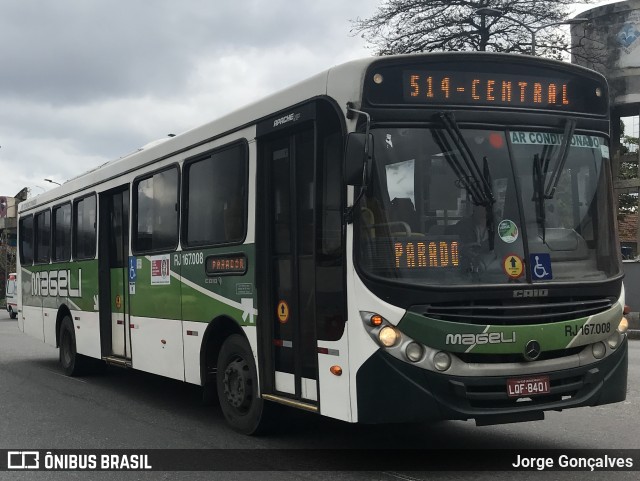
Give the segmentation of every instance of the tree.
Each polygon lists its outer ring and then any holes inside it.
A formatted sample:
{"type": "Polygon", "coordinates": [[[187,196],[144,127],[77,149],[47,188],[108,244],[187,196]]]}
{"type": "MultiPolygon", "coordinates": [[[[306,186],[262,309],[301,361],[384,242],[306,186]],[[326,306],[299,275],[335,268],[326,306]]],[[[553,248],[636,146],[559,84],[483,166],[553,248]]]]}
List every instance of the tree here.
{"type": "Polygon", "coordinates": [[[536,37],[536,55],[560,59],[570,48],[568,36],[556,28],[544,28],[550,24],[557,24],[566,20],[571,12],[570,7],[577,3],[590,4],[595,0],[584,0],[580,2],[569,0],[383,0],[375,14],[369,18],[352,20],[352,34],[359,34],[375,48],[377,55],[399,54],[438,51],[464,51],[473,50],[531,54],[532,30],[536,37]],[[497,9],[502,12],[500,16],[480,15],[474,12],[481,8],[497,9]]]}
{"type": "MultiPolygon", "coordinates": [[[[639,141],[638,137],[625,135],[625,127],[624,122],[620,119],[620,134],[621,138],[620,155],[620,160],[618,176],[619,180],[635,179],[638,178],[638,155],[637,148],[630,151],[629,146],[638,145],[639,141]]],[[[637,213],[638,207],[638,193],[630,193],[628,192],[618,193],[618,216],[637,213]]]]}

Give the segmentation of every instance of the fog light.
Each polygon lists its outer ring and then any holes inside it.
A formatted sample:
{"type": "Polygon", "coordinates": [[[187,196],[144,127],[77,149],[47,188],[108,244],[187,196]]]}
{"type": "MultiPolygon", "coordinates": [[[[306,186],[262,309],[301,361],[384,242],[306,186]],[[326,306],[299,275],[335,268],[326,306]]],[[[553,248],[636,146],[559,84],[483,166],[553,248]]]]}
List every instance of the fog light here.
{"type": "Polygon", "coordinates": [[[618,327],[617,330],[619,333],[624,334],[628,329],[628,319],[627,321],[626,317],[623,317],[620,322],[618,327]]]}
{"type": "Polygon", "coordinates": [[[617,348],[620,343],[622,339],[622,335],[618,332],[616,332],[606,340],[609,347],[613,350],[617,348]]]}
{"type": "Polygon", "coordinates": [[[606,347],[604,343],[602,342],[598,342],[592,345],[592,352],[594,357],[598,359],[599,359],[603,358],[606,353],[606,347]]]}
{"type": "Polygon", "coordinates": [[[389,326],[384,326],[380,331],[378,335],[380,341],[383,345],[387,347],[391,347],[396,344],[399,338],[399,334],[394,328],[389,326]]]}
{"type": "Polygon", "coordinates": [[[408,359],[413,362],[418,362],[422,358],[424,350],[421,345],[415,342],[412,342],[407,345],[405,350],[405,354],[408,359]]]}
{"type": "Polygon", "coordinates": [[[451,358],[449,354],[441,351],[435,354],[433,361],[435,368],[440,371],[445,371],[450,368],[451,362],[451,358]]]}

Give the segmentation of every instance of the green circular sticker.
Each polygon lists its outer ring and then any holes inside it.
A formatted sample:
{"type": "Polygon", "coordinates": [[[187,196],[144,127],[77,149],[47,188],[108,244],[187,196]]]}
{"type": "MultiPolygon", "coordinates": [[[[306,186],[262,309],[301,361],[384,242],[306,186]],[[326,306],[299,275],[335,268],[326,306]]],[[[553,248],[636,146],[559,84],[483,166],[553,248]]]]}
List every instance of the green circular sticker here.
{"type": "Polygon", "coordinates": [[[502,241],[508,243],[512,243],[516,241],[518,237],[518,229],[515,223],[511,220],[505,219],[499,223],[498,228],[498,234],[502,241]]]}

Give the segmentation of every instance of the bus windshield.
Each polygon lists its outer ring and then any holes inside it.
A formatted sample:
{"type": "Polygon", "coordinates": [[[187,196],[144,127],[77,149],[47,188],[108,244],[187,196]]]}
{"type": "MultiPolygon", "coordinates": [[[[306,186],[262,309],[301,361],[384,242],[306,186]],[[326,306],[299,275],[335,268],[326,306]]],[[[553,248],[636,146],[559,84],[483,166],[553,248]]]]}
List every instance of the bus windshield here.
{"type": "Polygon", "coordinates": [[[455,285],[599,281],[620,274],[614,231],[608,144],[604,137],[563,131],[455,129],[439,129],[394,127],[373,129],[375,155],[373,179],[359,210],[358,263],[367,275],[428,286],[455,285]]]}

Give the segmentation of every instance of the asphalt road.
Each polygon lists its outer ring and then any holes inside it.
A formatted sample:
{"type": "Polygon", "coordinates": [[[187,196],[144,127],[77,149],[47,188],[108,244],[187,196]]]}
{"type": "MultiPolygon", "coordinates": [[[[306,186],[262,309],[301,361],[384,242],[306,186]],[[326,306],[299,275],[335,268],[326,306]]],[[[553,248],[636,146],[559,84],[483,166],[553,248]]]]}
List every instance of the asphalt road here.
{"type": "MultiPolygon", "coordinates": [[[[280,429],[267,437],[249,437],[238,434],[228,428],[218,407],[202,405],[199,387],[138,372],[111,368],[90,377],[70,378],[63,375],[57,363],[57,350],[21,333],[6,313],[0,313],[0,449],[157,449],[161,448],[196,449],[316,449],[320,448],[361,449],[560,449],[640,449],[640,395],[637,381],[640,377],[640,340],[631,341],[628,397],[624,403],[592,408],[580,408],[558,413],[548,413],[545,421],[486,427],[476,427],[474,422],[442,422],[433,424],[377,426],[353,425],[297,411],[286,411],[282,417],[280,429]]],[[[465,473],[461,472],[418,473],[412,472],[268,472],[222,472],[156,473],[36,472],[0,472],[0,479],[149,479],[274,479],[358,479],[392,481],[398,479],[547,479],[580,480],[590,477],[601,479],[638,479],[638,473],[532,472],[465,473]]]]}

